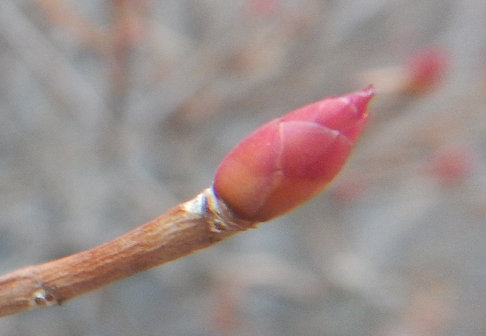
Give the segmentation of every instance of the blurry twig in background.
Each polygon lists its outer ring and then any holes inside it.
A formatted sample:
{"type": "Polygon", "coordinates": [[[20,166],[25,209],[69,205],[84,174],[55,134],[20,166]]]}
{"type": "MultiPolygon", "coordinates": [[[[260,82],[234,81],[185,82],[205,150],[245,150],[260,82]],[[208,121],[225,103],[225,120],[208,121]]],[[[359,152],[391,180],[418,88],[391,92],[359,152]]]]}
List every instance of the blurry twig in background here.
{"type": "Polygon", "coordinates": [[[1,26],[0,33],[9,43],[10,47],[16,51],[42,81],[56,101],[61,103],[66,110],[73,114],[69,117],[77,120],[86,126],[92,127],[102,116],[107,114],[107,110],[100,95],[76,70],[68,59],[43,35],[39,31],[23,14],[12,1],[7,0],[0,3],[1,26]]]}

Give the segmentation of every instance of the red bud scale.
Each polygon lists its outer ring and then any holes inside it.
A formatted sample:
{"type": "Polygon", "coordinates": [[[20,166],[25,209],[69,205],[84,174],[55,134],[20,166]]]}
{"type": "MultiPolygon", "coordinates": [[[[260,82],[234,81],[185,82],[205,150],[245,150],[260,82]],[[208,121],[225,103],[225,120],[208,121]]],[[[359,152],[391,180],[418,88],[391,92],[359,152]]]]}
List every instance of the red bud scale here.
{"type": "Polygon", "coordinates": [[[214,187],[215,194],[231,208],[239,218],[250,221],[261,222],[267,221],[288,212],[311,198],[324,189],[342,168],[350,153],[351,149],[367,118],[366,108],[368,103],[374,94],[372,87],[360,91],[337,97],[326,98],[298,109],[263,125],[238,144],[224,159],[218,168],[215,176],[214,187]]]}

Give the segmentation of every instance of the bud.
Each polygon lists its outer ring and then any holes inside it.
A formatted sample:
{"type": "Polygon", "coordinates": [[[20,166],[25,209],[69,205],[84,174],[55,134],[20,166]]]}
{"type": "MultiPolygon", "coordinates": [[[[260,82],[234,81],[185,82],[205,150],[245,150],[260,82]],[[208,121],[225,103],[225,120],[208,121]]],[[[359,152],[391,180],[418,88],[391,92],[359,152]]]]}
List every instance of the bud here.
{"type": "Polygon", "coordinates": [[[364,90],[338,97],[327,98],[300,108],[282,117],[271,121],[261,126],[236,146],[224,159],[218,168],[215,176],[214,189],[216,196],[226,203],[238,217],[244,220],[256,222],[263,222],[285,214],[311,198],[324,189],[342,168],[367,118],[366,107],[373,95],[371,87],[364,90]]]}
{"type": "Polygon", "coordinates": [[[419,51],[410,57],[407,63],[406,68],[408,79],[405,90],[411,93],[423,93],[428,92],[437,87],[438,85],[444,78],[448,63],[448,56],[446,51],[437,47],[430,47],[419,51]]]}

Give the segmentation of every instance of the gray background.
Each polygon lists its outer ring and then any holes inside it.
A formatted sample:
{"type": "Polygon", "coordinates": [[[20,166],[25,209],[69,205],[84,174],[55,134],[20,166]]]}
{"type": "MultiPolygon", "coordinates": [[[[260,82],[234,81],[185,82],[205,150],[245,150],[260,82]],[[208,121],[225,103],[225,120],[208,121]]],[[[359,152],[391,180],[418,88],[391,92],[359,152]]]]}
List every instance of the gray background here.
{"type": "Polygon", "coordinates": [[[0,319],[0,335],[202,335],[377,335],[381,336],[478,335],[486,334],[486,174],[485,155],[486,2],[477,0],[256,0],[234,1],[212,0],[135,0],[123,14],[123,1],[84,0],[1,0],[0,7],[0,272],[40,263],[95,246],[148,221],[178,203],[193,197],[212,182],[213,172],[226,152],[259,124],[299,106],[329,95],[337,95],[366,86],[361,75],[371,69],[403,64],[414,51],[437,44],[450,54],[447,76],[433,92],[415,97],[396,93],[379,95],[373,102],[369,122],[345,170],[327,191],[298,210],[207,250],[112,285],[54,308],[42,309],[0,319]],[[433,171],[434,165],[465,165],[451,182],[433,171]],[[248,8],[264,4],[278,6],[273,12],[248,8]]]}

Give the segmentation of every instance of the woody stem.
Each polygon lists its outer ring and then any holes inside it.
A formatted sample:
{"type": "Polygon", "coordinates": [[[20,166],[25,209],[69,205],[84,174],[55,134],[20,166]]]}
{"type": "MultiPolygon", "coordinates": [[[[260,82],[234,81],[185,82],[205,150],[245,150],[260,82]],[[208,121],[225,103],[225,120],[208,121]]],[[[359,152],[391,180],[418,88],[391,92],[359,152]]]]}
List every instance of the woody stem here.
{"type": "Polygon", "coordinates": [[[88,250],[46,263],[27,267],[17,270],[0,277],[0,316],[11,314],[43,306],[59,305],[68,300],[134,274],[166,263],[212,245],[226,238],[255,225],[235,218],[230,209],[214,195],[212,188],[205,190],[195,198],[179,205],[155,219],[113,240],[88,250]]]}

